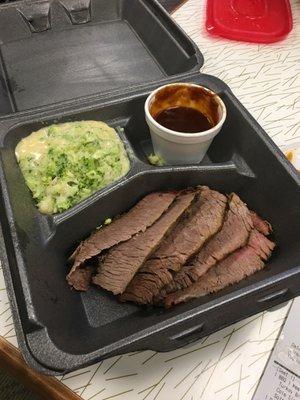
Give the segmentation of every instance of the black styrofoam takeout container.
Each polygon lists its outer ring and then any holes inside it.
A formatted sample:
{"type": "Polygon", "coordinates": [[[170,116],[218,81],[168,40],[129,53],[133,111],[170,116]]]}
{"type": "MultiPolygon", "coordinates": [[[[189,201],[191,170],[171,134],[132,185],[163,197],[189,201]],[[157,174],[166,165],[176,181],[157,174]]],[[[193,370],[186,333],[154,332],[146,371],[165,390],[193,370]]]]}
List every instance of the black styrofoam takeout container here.
{"type": "MultiPolygon", "coordinates": [[[[179,76],[152,76],[152,82],[120,88],[96,95],[52,105],[29,111],[22,111],[22,107],[0,120],[0,182],[1,192],[0,205],[2,236],[1,249],[4,273],[20,347],[27,362],[38,371],[50,374],[62,374],[118,354],[147,349],[167,351],[181,347],[234,322],[275,305],[300,294],[300,179],[295,170],[280,151],[222,81],[214,77],[189,71],[179,76]],[[137,307],[131,304],[120,304],[110,293],[93,288],[85,294],[70,290],[65,279],[68,270],[67,259],[75,246],[106,218],[125,212],[146,194],[153,191],[184,188],[200,184],[228,193],[235,190],[250,207],[272,223],[277,247],[265,269],[245,280],[220,292],[179,305],[169,310],[137,307]],[[117,129],[126,146],[131,162],[131,168],[126,177],[93,195],[68,211],[54,216],[43,215],[39,212],[25,183],[14,154],[15,147],[20,139],[45,125],[60,122],[91,119],[104,121],[117,129]],[[180,81],[203,85],[219,94],[227,107],[228,117],[221,132],[215,139],[204,160],[199,165],[172,167],[153,167],[146,161],[151,149],[150,135],[145,121],[143,108],[146,97],[155,88],[167,82],[180,81]]],[[[153,18],[155,24],[163,15],[164,24],[158,24],[171,41],[176,28],[154,1],[108,1],[107,16],[112,4],[118,3],[123,11],[128,3],[156,9],[153,18]]],[[[168,58],[174,63],[180,58],[182,48],[176,47],[168,58]]],[[[178,31],[182,42],[194,51],[200,61],[199,53],[182,33],[178,31]]],[[[140,15],[133,6],[136,14],[132,19],[134,25],[140,15]]],[[[146,25],[145,16],[141,16],[140,26],[146,25]]],[[[44,94],[39,95],[41,104],[44,94]]],[[[25,105],[19,96],[18,102],[25,105]]],[[[154,40],[159,43],[160,35],[154,40]]],[[[36,82],[33,97],[38,86],[36,82]]]]}

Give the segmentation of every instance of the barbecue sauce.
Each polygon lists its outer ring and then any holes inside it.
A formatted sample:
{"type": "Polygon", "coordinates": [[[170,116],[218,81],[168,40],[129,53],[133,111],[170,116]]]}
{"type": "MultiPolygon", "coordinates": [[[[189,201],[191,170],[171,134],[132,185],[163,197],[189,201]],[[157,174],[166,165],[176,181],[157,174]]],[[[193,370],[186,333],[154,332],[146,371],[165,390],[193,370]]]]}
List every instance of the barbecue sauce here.
{"type": "Polygon", "coordinates": [[[155,116],[155,120],[161,125],[171,130],[179,132],[188,133],[196,133],[205,131],[210,129],[215,125],[202,113],[195,108],[180,106],[167,108],[161,111],[155,116]]]}

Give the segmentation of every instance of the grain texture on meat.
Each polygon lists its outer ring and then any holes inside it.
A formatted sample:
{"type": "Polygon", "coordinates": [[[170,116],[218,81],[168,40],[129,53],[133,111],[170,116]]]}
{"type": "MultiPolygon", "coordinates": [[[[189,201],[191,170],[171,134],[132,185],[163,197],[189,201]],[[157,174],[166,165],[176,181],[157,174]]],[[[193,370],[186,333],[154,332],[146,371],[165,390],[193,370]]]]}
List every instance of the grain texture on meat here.
{"type": "Polygon", "coordinates": [[[146,196],[125,214],[116,219],[109,225],[104,227],[97,231],[79,245],[72,255],[70,259],[73,260],[73,265],[67,277],[67,282],[77,290],[87,290],[90,282],[91,273],[82,271],[86,269],[85,264],[88,260],[102,253],[103,251],[129,239],[134,235],[140,232],[143,232],[157,220],[158,220],[165,211],[170,207],[177,195],[177,192],[155,192],[146,196]]]}
{"type": "Polygon", "coordinates": [[[237,250],[213,267],[195,283],[186,288],[167,295],[164,301],[165,307],[169,308],[174,305],[212,293],[217,292],[228,286],[238,282],[260,270],[265,267],[265,262],[270,256],[275,244],[255,229],[251,231],[251,232],[248,244],[242,248],[237,250]]]}
{"type": "Polygon", "coordinates": [[[232,194],[229,199],[228,208],[222,228],[213,238],[206,243],[201,250],[191,262],[183,267],[174,277],[172,282],[162,290],[161,296],[189,286],[196,281],[218,262],[234,251],[246,244],[248,240],[250,232],[253,228],[253,224],[250,211],[246,205],[236,194],[232,194]]]}
{"type": "Polygon", "coordinates": [[[173,203],[173,205],[162,215],[163,216],[144,232],[133,237],[129,240],[116,246],[110,250],[99,266],[97,275],[93,279],[93,283],[100,286],[105,289],[111,291],[115,294],[119,294],[124,292],[127,286],[135,274],[148,258],[156,249],[164,238],[176,225],[182,216],[190,207],[197,193],[197,191],[180,194],[173,203]]]}
{"type": "Polygon", "coordinates": [[[161,245],[140,270],[130,283],[121,299],[136,302],[142,304],[152,303],[153,297],[157,295],[163,286],[171,282],[175,272],[180,270],[183,265],[194,255],[201,249],[205,242],[218,232],[222,225],[227,203],[226,197],[220,193],[212,190],[207,187],[203,187],[188,216],[182,220],[169,236],[163,241],[161,245]]]}

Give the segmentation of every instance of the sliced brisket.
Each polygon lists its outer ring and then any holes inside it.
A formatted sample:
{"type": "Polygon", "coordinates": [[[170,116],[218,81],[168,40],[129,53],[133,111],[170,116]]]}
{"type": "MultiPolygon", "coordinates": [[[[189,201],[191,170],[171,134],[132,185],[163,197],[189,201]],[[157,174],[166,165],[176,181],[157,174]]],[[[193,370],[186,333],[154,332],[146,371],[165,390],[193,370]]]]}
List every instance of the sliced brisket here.
{"type": "Polygon", "coordinates": [[[271,224],[267,221],[262,219],[253,211],[251,211],[251,216],[254,227],[261,233],[267,236],[272,232],[272,228],[271,224]]]}
{"type": "Polygon", "coordinates": [[[182,216],[189,208],[199,191],[192,191],[194,192],[183,193],[178,196],[172,206],[166,211],[162,217],[143,233],[138,234],[127,241],[120,244],[109,250],[104,260],[99,266],[97,275],[93,278],[93,282],[107,290],[111,291],[115,294],[123,293],[129,283],[139,268],[143,265],[146,260],[156,249],[164,238],[175,226],[182,216]]]}
{"type": "Polygon", "coordinates": [[[84,264],[85,262],[95,256],[100,254],[101,252],[129,239],[136,234],[144,231],[156,221],[160,218],[163,213],[167,210],[177,196],[175,192],[157,192],[149,194],[145,197],[130,210],[119,218],[115,220],[109,225],[102,228],[80,244],[70,258],[74,262],[71,270],[67,277],[67,282],[77,290],[87,290],[90,282],[91,274],[89,269],[86,273],[84,264]]]}
{"type": "Polygon", "coordinates": [[[92,275],[95,270],[95,269],[94,265],[84,265],[84,266],[77,269],[72,276],[72,280],[70,280],[67,276],[67,280],[69,284],[73,286],[76,290],[82,291],[86,291],[89,287],[91,281],[92,275]]]}
{"type": "Polygon", "coordinates": [[[213,266],[218,262],[234,251],[243,246],[247,243],[251,229],[253,228],[253,224],[250,212],[247,207],[236,194],[232,194],[229,199],[228,208],[222,228],[211,240],[210,239],[188,266],[186,264],[174,277],[172,282],[161,291],[160,298],[171,292],[182,289],[189,286],[195,282],[213,266]]]}
{"type": "Polygon", "coordinates": [[[252,230],[250,236],[248,244],[242,248],[235,251],[222,261],[217,264],[213,267],[195,283],[186,288],[170,294],[164,300],[165,307],[168,308],[176,304],[187,301],[191,299],[200,297],[210,293],[216,292],[228,286],[239,282],[246,277],[251,275],[264,267],[264,261],[266,261],[271,254],[275,244],[272,242],[262,234],[256,230],[252,230]]]}
{"type": "Polygon", "coordinates": [[[222,225],[227,203],[227,198],[223,195],[206,187],[203,187],[199,197],[192,207],[191,213],[182,220],[172,232],[163,242],[155,253],[146,262],[132,280],[121,297],[121,301],[132,301],[141,304],[152,303],[153,297],[159,293],[162,287],[172,281],[173,275],[178,270],[193,256],[200,250],[206,241],[218,232],[222,225]]]}

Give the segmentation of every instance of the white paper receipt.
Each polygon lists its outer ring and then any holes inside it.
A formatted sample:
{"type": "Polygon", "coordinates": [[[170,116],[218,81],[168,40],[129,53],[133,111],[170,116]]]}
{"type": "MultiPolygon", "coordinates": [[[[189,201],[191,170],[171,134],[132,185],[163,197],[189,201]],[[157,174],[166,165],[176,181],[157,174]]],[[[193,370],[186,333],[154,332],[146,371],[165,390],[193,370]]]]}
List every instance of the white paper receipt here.
{"type": "Polygon", "coordinates": [[[285,324],[265,370],[257,390],[252,400],[300,400],[300,296],[294,300],[285,324]]]}

